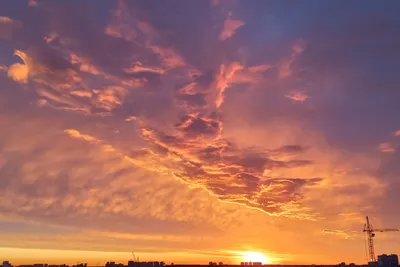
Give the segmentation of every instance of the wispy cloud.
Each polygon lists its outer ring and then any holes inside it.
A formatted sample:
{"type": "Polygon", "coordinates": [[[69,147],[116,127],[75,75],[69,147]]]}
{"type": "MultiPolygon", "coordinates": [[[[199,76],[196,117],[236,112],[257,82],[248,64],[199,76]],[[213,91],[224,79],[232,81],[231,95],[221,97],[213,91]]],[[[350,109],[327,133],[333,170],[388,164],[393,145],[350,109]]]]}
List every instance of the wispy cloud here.
{"type": "Polygon", "coordinates": [[[285,97],[292,100],[293,101],[297,102],[301,102],[301,103],[305,101],[309,98],[308,95],[303,92],[299,92],[293,91],[285,95],[285,97]]]}
{"type": "Polygon", "coordinates": [[[181,67],[185,65],[183,58],[174,51],[173,49],[169,48],[165,48],[158,46],[151,46],[152,51],[159,56],[164,66],[170,68],[174,68],[181,67]]]}
{"type": "Polygon", "coordinates": [[[0,65],[0,71],[3,71],[7,72],[8,71],[8,67],[5,65],[0,65]]]}
{"type": "Polygon", "coordinates": [[[37,1],[35,0],[29,0],[28,2],[28,6],[33,7],[35,7],[39,5],[37,1]]]}
{"type": "Polygon", "coordinates": [[[21,29],[22,25],[20,21],[13,19],[9,17],[4,16],[0,16],[0,39],[9,39],[11,38],[21,29]]]}
{"type": "Polygon", "coordinates": [[[292,46],[291,51],[291,55],[282,61],[279,66],[278,74],[278,78],[281,79],[289,77],[292,73],[292,66],[298,56],[302,54],[306,47],[306,41],[302,39],[298,39],[292,46]]]}
{"type": "Polygon", "coordinates": [[[326,229],[322,231],[324,234],[333,235],[341,238],[348,239],[353,239],[357,236],[357,232],[356,231],[348,230],[330,230],[326,229]]]}
{"type": "Polygon", "coordinates": [[[381,152],[386,153],[392,153],[396,151],[396,149],[394,145],[390,143],[383,143],[379,144],[378,148],[381,152]]]}
{"type": "Polygon", "coordinates": [[[9,24],[13,23],[13,20],[11,18],[3,16],[0,16],[0,23],[3,24],[9,24]]]}
{"type": "Polygon", "coordinates": [[[224,41],[231,38],[236,32],[239,28],[245,25],[244,21],[232,19],[231,18],[227,18],[224,23],[223,29],[220,34],[219,37],[220,41],[224,41]]]}
{"type": "Polygon", "coordinates": [[[137,120],[137,117],[135,116],[127,116],[129,117],[125,118],[125,121],[129,122],[132,121],[137,120]]]}

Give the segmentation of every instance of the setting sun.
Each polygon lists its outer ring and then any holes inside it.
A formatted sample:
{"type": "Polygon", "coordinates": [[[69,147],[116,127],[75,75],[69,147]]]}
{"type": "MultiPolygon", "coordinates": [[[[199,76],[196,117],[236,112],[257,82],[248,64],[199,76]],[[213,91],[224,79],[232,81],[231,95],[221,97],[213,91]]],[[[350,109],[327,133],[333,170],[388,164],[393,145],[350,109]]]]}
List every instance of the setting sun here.
{"type": "Polygon", "coordinates": [[[259,252],[255,252],[249,251],[251,252],[243,252],[242,256],[244,261],[247,262],[260,262],[264,264],[268,263],[269,261],[269,259],[263,254],[259,252]]]}

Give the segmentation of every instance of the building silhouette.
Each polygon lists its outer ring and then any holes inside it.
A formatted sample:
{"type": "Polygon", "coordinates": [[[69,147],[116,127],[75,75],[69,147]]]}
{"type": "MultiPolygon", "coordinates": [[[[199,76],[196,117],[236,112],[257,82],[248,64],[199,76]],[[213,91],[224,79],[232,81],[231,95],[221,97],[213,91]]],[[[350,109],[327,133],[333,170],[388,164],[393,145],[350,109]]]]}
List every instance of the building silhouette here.
{"type": "Polygon", "coordinates": [[[383,254],[378,256],[378,262],[377,266],[380,267],[398,267],[399,265],[398,255],[394,254],[389,255],[383,254]]]}

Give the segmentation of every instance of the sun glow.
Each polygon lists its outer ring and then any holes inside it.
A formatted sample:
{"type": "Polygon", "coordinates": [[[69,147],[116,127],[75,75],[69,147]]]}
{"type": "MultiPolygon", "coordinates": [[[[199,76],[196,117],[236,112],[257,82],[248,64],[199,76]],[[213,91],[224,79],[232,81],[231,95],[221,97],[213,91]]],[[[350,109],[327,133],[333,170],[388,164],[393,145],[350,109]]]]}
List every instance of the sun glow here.
{"type": "Polygon", "coordinates": [[[269,258],[267,257],[263,254],[259,252],[248,251],[250,252],[245,252],[241,253],[242,255],[243,260],[246,262],[260,262],[264,264],[270,263],[269,262],[269,258]]]}

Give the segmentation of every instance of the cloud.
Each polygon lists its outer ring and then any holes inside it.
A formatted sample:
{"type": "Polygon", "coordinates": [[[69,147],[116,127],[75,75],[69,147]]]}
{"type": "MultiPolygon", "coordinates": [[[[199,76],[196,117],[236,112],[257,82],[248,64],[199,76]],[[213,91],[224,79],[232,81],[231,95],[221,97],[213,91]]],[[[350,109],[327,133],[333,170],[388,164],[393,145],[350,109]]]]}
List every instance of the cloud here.
{"type": "Polygon", "coordinates": [[[219,72],[216,77],[216,87],[219,91],[216,99],[216,103],[215,103],[217,108],[221,106],[224,100],[224,93],[227,88],[228,88],[229,84],[229,83],[233,77],[236,71],[240,70],[244,67],[243,66],[237,62],[234,62],[226,66],[221,64],[219,71],[219,72]]]}
{"type": "Polygon", "coordinates": [[[126,40],[131,42],[135,40],[136,34],[136,32],[129,26],[125,24],[126,25],[110,25],[106,26],[105,31],[104,29],[105,34],[106,34],[113,37],[122,38],[126,40]]]}
{"type": "MultiPolygon", "coordinates": [[[[285,9],[270,4],[271,16],[257,16],[261,21],[254,21],[248,14],[265,10],[263,5],[234,9],[232,1],[211,9],[208,3],[185,3],[171,6],[166,3],[155,6],[146,1],[131,3],[119,1],[111,11],[89,4],[78,5],[70,2],[49,2],[36,8],[25,7],[20,26],[10,30],[4,47],[17,48],[26,59],[13,58],[9,48],[3,51],[3,65],[21,64],[27,72],[19,82],[0,74],[4,90],[0,90],[0,195],[0,228],[4,230],[2,219],[7,218],[15,228],[18,220],[33,222],[44,226],[40,233],[18,234],[3,234],[5,242],[12,246],[131,251],[174,252],[185,254],[189,250],[245,250],[243,244],[268,252],[285,250],[292,261],[308,264],[310,250],[325,256],[320,261],[355,256],[346,253],[358,241],[351,238],[336,251],[322,248],[335,244],[357,229],[365,213],[385,221],[395,198],[392,183],[396,177],[393,166],[386,168],[387,162],[396,163],[396,152],[387,158],[369,148],[377,145],[389,129],[397,129],[387,123],[397,121],[398,99],[397,81],[393,71],[375,71],[375,66],[396,66],[396,48],[388,40],[399,35],[391,20],[364,19],[357,13],[358,26],[347,20],[340,10],[315,22],[313,31],[306,31],[310,21],[297,20],[293,25],[291,6],[285,9]],[[234,29],[224,42],[219,40],[221,29],[215,28],[215,22],[224,20],[228,10],[246,17],[246,38],[232,38],[239,28],[234,29]],[[370,128],[371,114],[386,118],[379,127],[370,128]],[[323,238],[315,223],[301,220],[318,220],[319,229],[340,229],[323,238]],[[308,95],[313,97],[312,106],[292,105],[307,100],[308,95]],[[333,18],[341,17],[349,27],[338,27],[333,18]],[[379,98],[374,89],[386,81],[379,98]],[[265,242],[265,236],[284,242],[265,242]],[[65,234],[64,226],[74,233],[65,234]],[[374,112],[363,112],[366,106],[374,112]]],[[[314,19],[313,12],[323,12],[317,4],[305,17],[314,19]]]]}
{"type": "Polygon", "coordinates": [[[225,96],[226,89],[235,84],[255,84],[260,83],[263,79],[263,75],[272,67],[267,64],[247,67],[242,65],[238,62],[233,62],[229,64],[224,64],[220,65],[219,70],[215,74],[215,80],[211,87],[215,87],[216,92],[215,99],[215,106],[218,108],[223,104],[225,96]]]}
{"type": "Polygon", "coordinates": [[[101,143],[102,141],[95,138],[89,135],[82,134],[78,131],[74,129],[68,129],[64,131],[66,133],[72,137],[77,139],[81,139],[92,143],[101,143]]]}
{"type": "Polygon", "coordinates": [[[291,55],[282,61],[279,66],[278,74],[278,78],[281,79],[287,78],[291,76],[292,72],[292,66],[297,58],[303,53],[306,47],[307,42],[303,39],[299,39],[292,45],[291,50],[291,55]]]}
{"type": "Polygon", "coordinates": [[[165,48],[158,46],[154,45],[150,47],[153,52],[159,56],[164,66],[168,68],[175,68],[185,66],[185,63],[182,57],[176,53],[173,49],[169,48],[165,48]]]}
{"type": "MultiPolygon", "coordinates": [[[[169,132],[147,127],[142,128],[142,136],[151,146],[152,156],[158,168],[178,178],[191,186],[200,187],[225,202],[234,203],[260,210],[272,215],[280,215],[294,217],[312,218],[312,216],[301,213],[302,190],[319,184],[322,180],[321,178],[275,177],[265,175],[266,170],[273,172],[280,169],[305,167],[311,165],[312,161],[300,158],[290,159],[280,159],[288,155],[301,154],[305,150],[299,145],[288,145],[274,150],[264,150],[258,147],[250,148],[241,148],[223,136],[223,123],[218,112],[210,112],[208,106],[202,103],[198,106],[190,105],[181,106],[185,113],[169,132]]],[[[177,91],[176,98],[182,102],[182,95],[189,96],[197,96],[201,93],[205,99],[212,99],[216,95],[216,108],[221,106],[225,89],[232,83],[242,83],[255,82],[250,79],[237,78],[236,73],[243,76],[262,73],[270,69],[267,65],[248,68],[244,67],[238,63],[233,63],[226,66],[222,65],[209,85],[204,88],[200,86],[198,82],[189,82],[177,91]]]]}
{"type": "Polygon", "coordinates": [[[138,62],[133,67],[123,69],[128,73],[136,73],[147,72],[159,74],[163,74],[166,72],[163,68],[157,67],[144,66],[142,63],[138,62]]]}
{"type": "Polygon", "coordinates": [[[386,153],[392,153],[396,151],[396,149],[394,145],[390,143],[383,143],[379,144],[378,148],[381,152],[386,153]]]}
{"type": "Polygon", "coordinates": [[[322,231],[324,232],[322,233],[330,235],[334,235],[341,238],[348,239],[353,239],[357,236],[357,232],[356,231],[348,230],[330,230],[326,229],[322,231]]]}
{"type": "Polygon", "coordinates": [[[137,120],[137,117],[135,116],[129,116],[124,120],[128,122],[131,121],[137,120]]]}
{"type": "Polygon", "coordinates": [[[26,84],[28,82],[29,70],[27,66],[25,64],[15,63],[8,69],[8,76],[14,80],[21,83],[25,83],[26,84]]]}
{"type": "Polygon", "coordinates": [[[33,7],[37,7],[39,5],[37,1],[35,0],[29,0],[28,2],[28,6],[33,7]]]}
{"type": "MultiPolygon", "coordinates": [[[[266,122],[272,117],[280,117],[286,126],[294,123],[286,118],[294,114],[280,114],[273,97],[275,83],[273,75],[277,72],[279,77],[291,78],[294,71],[293,65],[306,48],[306,42],[300,39],[291,45],[291,54],[287,56],[277,55],[278,65],[259,56],[246,59],[234,56],[229,49],[224,53],[213,50],[200,62],[190,55],[188,47],[177,42],[172,36],[179,36],[180,32],[172,34],[167,29],[159,30],[156,26],[160,23],[151,16],[140,14],[133,16],[123,2],[119,2],[104,29],[82,7],[76,15],[79,27],[73,26],[66,17],[63,8],[52,7],[49,26],[40,38],[40,46],[25,51],[27,74],[30,84],[29,88],[37,93],[36,105],[68,111],[76,111],[86,115],[109,115],[95,127],[104,127],[105,123],[122,137],[128,132],[134,132],[138,126],[143,148],[122,151],[99,132],[92,135],[69,132],[71,137],[99,145],[101,151],[113,153],[147,171],[178,178],[186,186],[200,188],[216,199],[263,211],[271,215],[315,219],[314,203],[310,203],[326,184],[333,183],[329,178],[334,168],[327,163],[317,163],[321,157],[311,154],[313,142],[303,145],[305,135],[292,133],[295,138],[281,142],[260,145],[246,125],[240,120],[251,121],[255,116],[251,115],[253,103],[271,97],[271,103],[255,107],[267,106],[272,110],[267,115],[260,110],[266,122]],[[249,131],[245,141],[230,133],[226,123],[232,112],[231,106],[235,106],[236,128],[243,127],[249,131]],[[230,93],[239,97],[224,105],[225,101],[231,97],[230,93]],[[137,120],[138,123],[119,125],[124,121],[137,120]],[[257,98],[252,102],[250,95],[257,98]]],[[[224,41],[231,37],[244,22],[227,19],[221,37],[224,41]]],[[[286,96],[295,101],[305,101],[307,96],[294,90],[286,96]]],[[[278,132],[271,138],[278,138],[280,130],[273,125],[264,125],[263,132],[278,132]]],[[[347,195],[355,185],[342,188],[335,184],[338,194],[347,195]]],[[[76,10],[65,3],[65,9],[76,10]]],[[[379,187],[372,182],[371,189],[379,187]]],[[[331,152],[330,148],[320,150],[331,152]]],[[[285,128],[284,132],[293,132],[285,128]]],[[[301,114],[295,114],[301,119],[301,114]]]]}
{"type": "Polygon", "coordinates": [[[16,81],[20,83],[25,83],[25,85],[28,81],[29,73],[29,66],[27,65],[29,61],[29,59],[25,53],[21,51],[16,50],[14,54],[20,58],[23,62],[23,64],[20,63],[16,63],[10,66],[7,73],[9,77],[16,81]]]}
{"type": "Polygon", "coordinates": [[[228,18],[224,21],[224,26],[222,31],[219,36],[220,41],[224,41],[231,38],[236,32],[239,28],[245,25],[245,23],[244,22],[240,20],[236,20],[228,18]]]}
{"type": "Polygon", "coordinates": [[[152,168],[151,151],[145,150],[125,151],[98,138],[75,129],[60,130],[62,123],[55,121],[44,121],[34,117],[25,120],[8,113],[8,117],[0,116],[0,124],[14,118],[20,127],[11,127],[1,133],[1,140],[8,140],[0,143],[1,154],[6,159],[0,168],[1,181],[0,196],[2,203],[0,214],[4,214],[11,219],[23,218],[53,225],[62,225],[102,231],[115,231],[116,226],[122,234],[139,232],[155,236],[164,234],[177,235],[184,233],[196,235],[192,225],[203,224],[197,231],[217,231],[223,225],[237,219],[237,211],[230,210],[229,205],[214,203],[215,199],[202,190],[189,188],[171,176],[168,178],[156,175],[160,168],[155,164],[157,172],[147,172],[152,168]],[[31,138],[24,138],[22,133],[29,129],[31,138]],[[132,229],[131,221],[135,221],[135,225],[132,229]],[[10,172],[15,172],[11,178],[10,172]],[[218,215],[223,216],[215,220],[218,215]]]}
{"type": "Polygon", "coordinates": [[[117,107],[121,105],[127,93],[127,91],[124,87],[116,86],[111,86],[101,90],[97,90],[95,89],[93,90],[94,96],[92,101],[97,108],[99,108],[103,109],[107,111],[111,111],[117,107]]]}
{"type": "Polygon", "coordinates": [[[305,101],[309,98],[308,95],[302,92],[299,92],[293,91],[289,93],[284,96],[289,99],[290,99],[295,102],[299,102],[303,103],[305,101]]]}
{"type": "Polygon", "coordinates": [[[400,136],[400,130],[398,130],[394,132],[394,136],[400,136]]]}
{"type": "Polygon", "coordinates": [[[7,39],[11,38],[19,31],[22,26],[21,22],[20,22],[9,17],[4,16],[0,16],[0,39],[7,39]]]}
{"type": "Polygon", "coordinates": [[[84,97],[91,98],[93,94],[91,91],[81,90],[77,90],[75,91],[71,91],[71,95],[75,95],[80,97],[84,97]]]}
{"type": "Polygon", "coordinates": [[[0,23],[3,24],[8,24],[13,23],[13,20],[11,18],[3,16],[0,16],[0,23]]]}

